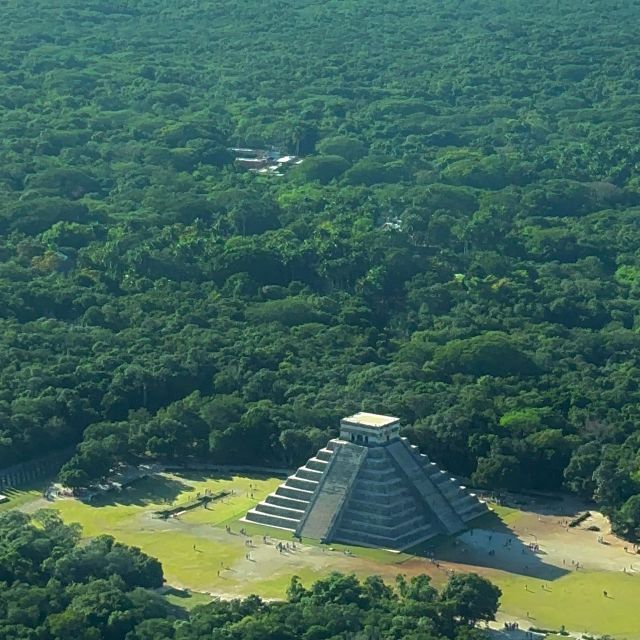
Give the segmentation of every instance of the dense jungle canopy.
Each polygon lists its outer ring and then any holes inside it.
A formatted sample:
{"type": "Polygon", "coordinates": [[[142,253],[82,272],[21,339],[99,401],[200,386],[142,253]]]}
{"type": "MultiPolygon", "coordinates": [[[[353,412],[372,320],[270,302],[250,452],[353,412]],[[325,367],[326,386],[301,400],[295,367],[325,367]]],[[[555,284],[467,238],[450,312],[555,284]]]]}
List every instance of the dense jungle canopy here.
{"type": "Polygon", "coordinates": [[[444,467],[481,487],[561,489],[596,498],[624,535],[635,536],[640,528],[640,173],[638,3],[594,0],[325,0],[112,0],[3,1],[0,14],[0,467],[75,443],[78,451],[61,475],[68,484],[82,486],[121,459],[198,457],[227,462],[296,464],[322,445],[341,416],[360,409],[401,416],[407,436],[444,467]],[[282,178],[257,176],[235,167],[229,146],[279,147],[307,158],[282,178]]]}

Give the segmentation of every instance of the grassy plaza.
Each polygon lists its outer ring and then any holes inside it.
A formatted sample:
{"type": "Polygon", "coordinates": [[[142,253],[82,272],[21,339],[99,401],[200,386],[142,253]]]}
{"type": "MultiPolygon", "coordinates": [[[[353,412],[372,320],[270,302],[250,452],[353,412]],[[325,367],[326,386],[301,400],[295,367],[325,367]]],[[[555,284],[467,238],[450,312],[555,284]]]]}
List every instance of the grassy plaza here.
{"type": "Polygon", "coordinates": [[[66,523],[79,522],[86,537],[108,534],[161,560],[170,589],[169,599],[187,608],[207,601],[211,596],[238,597],[254,593],[266,598],[282,598],[292,575],[298,575],[306,584],[332,571],[352,572],[362,576],[377,573],[392,582],[397,574],[428,573],[437,585],[445,582],[450,571],[475,571],[493,580],[503,590],[501,616],[532,626],[592,633],[607,633],[622,638],[640,637],[640,622],[634,608],[640,597],[640,573],[635,569],[634,560],[615,540],[605,546],[597,544],[593,532],[569,530],[559,525],[557,516],[532,514],[529,510],[495,506],[493,515],[479,520],[476,529],[449,540],[443,539],[409,553],[395,553],[378,549],[350,548],[337,544],[326,546],[306,539],[293,550],[291,533],[240,521],[245,512],[277,487],[282,479],[262,476],[211,476],[203,473],[159,474],[142,479],[121,492],[106,494],[89,504],[72,498],[47,502],[36,487],[10,493],[11,501],[1,507],[32,511],[43,507],[56,509],[66,523]],[[224,498],[165,520],[154,517],[154,512],[169,505],[180,506],[208,490],[213,493],[225,490],[234,492],[224,498]],[[534,539],[540,542],[541,554],[532,554],[527,544],[534,539]],[[278,540],[291,544],[283,553],[277,549],[278,540]],[[572,557],[579,558],[579,571],[569,564],[572,557]],[[433,552],[438,560],[437,564],[425,557],[433,552]]]}

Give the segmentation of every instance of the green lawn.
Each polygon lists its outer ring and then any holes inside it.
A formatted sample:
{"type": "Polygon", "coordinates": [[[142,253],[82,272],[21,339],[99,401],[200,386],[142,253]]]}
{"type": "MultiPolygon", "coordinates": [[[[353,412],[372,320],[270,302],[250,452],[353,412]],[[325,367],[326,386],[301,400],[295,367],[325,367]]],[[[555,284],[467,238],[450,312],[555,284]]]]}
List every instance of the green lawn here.
{"type": "Polygon", "coordinates": [[[640,637],[640,617],[637,612],[640,601],[640,576],[614,572],[600,572],[574,571],[553,582],[546,582],[527,577],[503,574],[490,577],[503,591],[502,608],[513,616],[525,618],[528,612],[532,626],[559,630],[563,624],[567,630],[595,634],[607,634],[630,639],[640,637]],[[610,597],[605,597],[602,592],[606,590],[610,597]],[[544,583],[548,589],[541,588],[544,583]]]}
{"type": "Polygon", "coordinates": [[[235,539],[208,539],[206,530],[197,531],[197,525],[216,525],[232,516],[242,515],[261,498],[276,487],[280,481],[273,478],[252,478],[235,476],[224,478],[208,478],[198,474],[186,474],[179,476],[164,474],[158,478],[146,478],[120,493],[107,495],[92,503],[84,503],[77,500],[60,500],[51,504],[61,515],[66,522],[78,522],[83,526],[83,535],[90,537],[106,533],[114,536],[121,542],[141,548],[145,552],[161,560],[168,582],[193,589],[211,589],[212,584],[221,588],[236,586],[235,579],[225,584],[217,574],[219,568],[233,564],[243,556],[244,551],[235,539]],[[212,502],[208,509],[201,507],[181,516],[182,523],[196,525],[193,533],[178,529],[175,522],[166,522],[152,518],[153,511],[168,504],[186,503],[206,488],[214,492],[224,489],[234,489],[234,494],[223,501],[212,502]],[[249,491],[254,491],[254,500],[247,496],[249,491]]]}
{"type": "MultiPolygon", "coordinates": [[[[503,523],[509,525],[514,523],[520,516],[521,512],[517,509],[489,502],[491,503],[488,503],[491,510],[503,523]]],[[[482,517],[475,521],[476,526],[481,526],[482,522],[482,517]]]]}
{"type": "Polygon", "coordinates": [[[0,493],[9,497],[9,501],[4,503],[0,504],[0,513],[7,510],[20,507],[42,497],[42,492],[49,482],[48,480],[42,480],[25,486],[19,489],[10,488],[1,490],[0,493]]]}
{"type": "Polygon", "coordinates": [[[177,589],[173,589],[166,593],[165,594],[165,599],[173,605],[179,607],[188,611],[196,606],[209,603],[213,599],[209,595],[187,590],[182,591],[177,589]]]}
{"type": "Polygon", "coordinates": [[[286,590],[290,583],[293,575],[297,575],[305,586],[309,587],[323,575],[309,568],[302,567],[294,573],[296,574],[284,574],[262,579],[260,585],[260,594],[262,598],[280,599],[285,596],[286,590]]]}

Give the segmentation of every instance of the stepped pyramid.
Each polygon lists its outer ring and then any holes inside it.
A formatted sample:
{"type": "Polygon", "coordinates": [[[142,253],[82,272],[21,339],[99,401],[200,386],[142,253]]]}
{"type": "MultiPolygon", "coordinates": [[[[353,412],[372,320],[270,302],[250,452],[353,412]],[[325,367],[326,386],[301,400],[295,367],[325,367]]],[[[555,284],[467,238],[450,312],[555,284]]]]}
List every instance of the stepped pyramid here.
{"type": "Polygon", "coordinates": [[[440,534],[452,535],[466,528],[467,523],[487,511],[486,505],[478,499],[399,435],[399,418],[361,412],[341,420],[340,437],[331,440],[262,502],[248,512],[244,520],[291,531],[297,536],[329,542],[337,542],[399,550],[405,549],[440,534]]]}

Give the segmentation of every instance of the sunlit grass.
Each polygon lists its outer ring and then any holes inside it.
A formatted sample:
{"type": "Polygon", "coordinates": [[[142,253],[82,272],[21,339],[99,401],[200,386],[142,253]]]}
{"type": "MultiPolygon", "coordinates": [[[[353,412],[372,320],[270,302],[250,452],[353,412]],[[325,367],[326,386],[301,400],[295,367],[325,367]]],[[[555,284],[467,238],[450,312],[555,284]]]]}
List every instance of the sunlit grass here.
{"type": "Polygon", "coordinates": [[[515,617],[526,618],[528,613],[531,626],[558,630],[564,625],[567,630],[612,635],[627,638],[640,638],[640,617],[637,612],[640,601],[640,576],[615,572],[574,571],[552,582],[509,574],[496,575],[490,577],[503,591],[502,608],[515,617]],[[606,590],[609,597],[603,596],[606,590]]]}
{"type": "Polygon", "coordinates": [[[19,489],[13,488],[7,488],[0,490],[0,494],[6,495],[10,500],[0,504],[0,512],[6,511],[15,508],[21,507],[42,497],[43,488],[48,484],[48,480],[41,480],[36,482],[25,485],[19,489]]]}
{"type": "Polygon", "coordinates": [[[166,600],[173,605],[179,607],[188,611],[199,605],[203,605],[211,602],[213,598],[207,594],[187,590],[183,591],[179,591],[174,589],[165,594],[166,600]]]}

